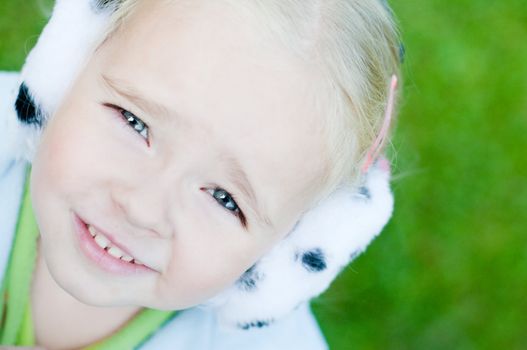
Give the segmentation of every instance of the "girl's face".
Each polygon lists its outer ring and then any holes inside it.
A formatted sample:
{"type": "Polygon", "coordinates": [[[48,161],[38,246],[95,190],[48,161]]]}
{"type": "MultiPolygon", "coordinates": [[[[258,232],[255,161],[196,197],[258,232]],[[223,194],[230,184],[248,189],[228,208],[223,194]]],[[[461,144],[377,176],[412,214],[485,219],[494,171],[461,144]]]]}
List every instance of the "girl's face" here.
{"type": "Polygon", "coordinates": [[[233,283],[246,270],[288,233],[315,196],[325,157],[320,118],[313,104],[318,78],[307,65],[284,53],[259,47],[247,23],[243,24],[217,3],[193,8],[144,0],[119,31],[102,45],[89,61],[45,129],[32,169],[31,196],[41,235],[42,251],[50,272],[59,285],[84,303],[95,305],[136,305],[161,309],[182,309],[199,304],[233,283]],[[95,260],[117,262],[106,252],[94,259],[85,253],[86,241],[80,238],[75,225],[76,216],[104,231],[132,257],[150,268],[127,274],[128,269],[110,271],[95,260]]]}

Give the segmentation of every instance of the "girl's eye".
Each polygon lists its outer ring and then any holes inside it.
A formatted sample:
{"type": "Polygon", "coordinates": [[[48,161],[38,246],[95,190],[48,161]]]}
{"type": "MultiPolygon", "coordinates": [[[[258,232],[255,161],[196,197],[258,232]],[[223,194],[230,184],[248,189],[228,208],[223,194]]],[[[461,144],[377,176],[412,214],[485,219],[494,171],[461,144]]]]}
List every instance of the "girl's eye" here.
{"type": "Polygon", "coordinates": [[[235,201],[233,196],[226,191],[220,188],[216,188],[210,189],[205,190],[212,195],[221,206],[234,213],[234,215],[238,217],[244,226],[246,228],[246,220],[244,215],[235,201]]]}
{"type": "Polygon", "coordinates": [[[148,140],[148,126],[140,119],[130,112],[126,110],[121,108],[120,112],[127,122],[133,129],[147,140],[148,140]]]}
{"type": "Polygon", "coordinates": [[[147,125],[142,120],[137,117],[132,113],[119,106],[108,103],[102,104],[113,109],[120,113],[120,120],[128,127],[132,128],[139,134],[148,142],[149,138],[149,129],[147,125]]]}

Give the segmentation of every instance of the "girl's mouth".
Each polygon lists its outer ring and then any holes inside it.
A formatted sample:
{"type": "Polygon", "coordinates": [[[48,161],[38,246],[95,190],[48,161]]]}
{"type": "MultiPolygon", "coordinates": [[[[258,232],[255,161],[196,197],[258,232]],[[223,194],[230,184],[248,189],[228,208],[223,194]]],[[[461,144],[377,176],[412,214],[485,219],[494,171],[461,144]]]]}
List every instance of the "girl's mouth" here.
{"type": "Polygon", "coordinates": [[[93,226],[87,223],[74,212],[72,212],[74,225],[80,241],[80,248],[87,257],[103,269],[109,272],[126,275],[149,272],[154,272],[156,271],[147,266],[120,247],[107,236],[102,233],[93,226]]]}
{"type": "Polygon", "coordinates": [[[87,224],[88,230],[97,245],[108,252],[112,256],[127,262],[136,264],[143,265],[140,261],[130,255],[126,254],[124,251],[119,248],[107,237],[91,225],[87,224]]]}

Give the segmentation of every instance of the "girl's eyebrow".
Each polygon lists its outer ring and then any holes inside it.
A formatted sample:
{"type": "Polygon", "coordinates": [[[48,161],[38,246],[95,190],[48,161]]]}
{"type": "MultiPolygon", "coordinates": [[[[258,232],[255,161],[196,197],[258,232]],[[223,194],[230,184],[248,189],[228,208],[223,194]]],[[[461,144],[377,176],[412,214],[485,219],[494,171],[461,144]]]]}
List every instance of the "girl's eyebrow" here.
{"type": "Polygon", "coordinates": [[[141,94],[131,85],[122,80],[116,78],[112,78],[105,74],[101,74],[102,79],[106,86],[123,97],[132,102],[144,112],[150,114],[161,117],[164,121],[177,119],[176,121],[180,123],[185,122],[179,115],[163,105],[147,99],[141,96],[141,94]]]}
{"type": "MultiPolygon", "coordinates": [[[[110,77],[104,74],[101,74],[104,83],[112,90],[126,99],[132,102],[144,112],[149,114],[153,114],[162,117],[163,120],[169,120],[174,121],[175,118],[178,123],[189,124],[189,122],[180,117],[181,116],[165,106],[145,98],[131,85],[122,80],[110,77]]],[[[227,167],[229,178],[234,185],[239,188],[247,200],[250,208],[257,220],[260,226],[273,229],[274,231],[274,225],[270,219],[264,212],[263,216],[254,190],[249,181],[246,173],[241,166],[238,160],[230,155],[226,155],[221,158],[227,167]]]]}

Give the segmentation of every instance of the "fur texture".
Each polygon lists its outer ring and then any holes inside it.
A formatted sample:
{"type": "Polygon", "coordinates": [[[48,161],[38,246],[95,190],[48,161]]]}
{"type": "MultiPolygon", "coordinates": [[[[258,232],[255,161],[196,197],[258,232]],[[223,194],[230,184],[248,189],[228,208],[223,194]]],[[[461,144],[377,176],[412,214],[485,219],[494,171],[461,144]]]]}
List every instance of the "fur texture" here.
{"type": "Polygon", "coordinates": [[[23,115],[18,114],[22,128],[11,124],[9,131],[15,133],[12,154],[18,159],[25,159],[31,162],[34,156],[39,141],[40,129],[44,127],[49,117],[57,107],[88,57],[107,25],[111,10],[110,6],[95,6],[98,1],[90,0],[57,0],[51,17],[40,36],[36,44],[27,57],[21,73],[19,96],[26,95],[31,98],[36,113],[32,120],[24,120],[23,115]]]}

